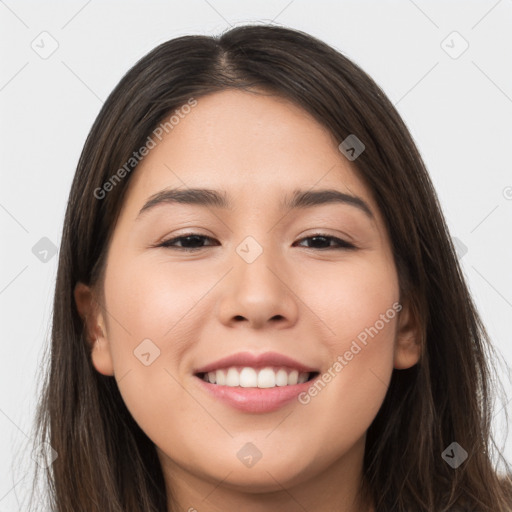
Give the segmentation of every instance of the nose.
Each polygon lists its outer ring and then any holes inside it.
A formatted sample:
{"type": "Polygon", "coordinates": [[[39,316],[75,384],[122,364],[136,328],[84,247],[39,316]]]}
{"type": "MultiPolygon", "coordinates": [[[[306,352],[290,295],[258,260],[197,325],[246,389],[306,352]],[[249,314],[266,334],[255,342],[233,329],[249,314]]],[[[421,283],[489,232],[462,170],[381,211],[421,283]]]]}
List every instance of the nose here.
{"type": "Polygon", "coordinates": [[[223,281],[218,310],[219,319],[223,324],[231,327],[237,324],[245,324],[252,329],[263,329],[268,326],[281,329],[291,327],[297,322],[298,312],[298,299],[293,290],[293,284],[290,270],[286,271],[284,264],[274,253],[264,249],[262,253],[253,261],[249,263],[235,252],[232,260],[233,268],[223,281]]]}

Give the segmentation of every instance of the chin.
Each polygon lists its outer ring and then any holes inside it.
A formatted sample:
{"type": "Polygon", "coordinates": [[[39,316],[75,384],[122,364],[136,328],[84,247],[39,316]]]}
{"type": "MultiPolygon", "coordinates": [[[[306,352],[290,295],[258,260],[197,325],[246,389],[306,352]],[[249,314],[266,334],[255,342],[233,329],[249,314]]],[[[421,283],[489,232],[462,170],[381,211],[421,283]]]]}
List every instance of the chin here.
{"type": "Polygon", "coordinates": [[[293,487],[312,477],[312,467],[309,471],[292,458],[284,457],[280,458],[280,460],[263,462],[263,458],[258,461],[253,467],[246,467],[242,464],[232,467],[221,473],[209,476],[217,482],[221,481],[224,487],[257,494],[281,491],[285,488],[293,487]],[[226,477],[231,470],[231,473],[226,477]]]}

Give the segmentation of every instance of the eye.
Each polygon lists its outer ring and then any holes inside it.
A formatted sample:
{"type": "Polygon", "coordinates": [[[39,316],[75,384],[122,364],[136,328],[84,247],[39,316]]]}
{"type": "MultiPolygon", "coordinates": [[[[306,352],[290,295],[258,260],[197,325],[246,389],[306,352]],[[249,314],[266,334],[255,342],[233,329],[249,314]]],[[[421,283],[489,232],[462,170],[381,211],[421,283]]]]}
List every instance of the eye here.
{"type": "Polygon", "coordinates": [[[354,245],[344,240],[325,234],[321,233],[317,233],[313,235],[299,240],[301,242],[309,240],[314,241],[315,244],[318,244],[322,247],[306,247],[320,250],[339,249],[357,249],[354,245]],[[329,244],[332,240],[337,245],[333,247],[329,244]]]}
{"type": "Polygon", "coordinates": [[[203,248],[204,246],[197,247],[196,245],[201,243],[202,240],[208,240],[212,241],[213,239],[204,235],[199,234],[195,233],[190,233],[165,241],[158,245],[158,247],[163,247],[174,248],[191,252],[199,250],[203,248]],[[182,242],[182,246],[177,246],[173,245],[177,242],[182,242]]]}
{"type": "MultiPolygon", "coordinates": [[[[215,241],[213,238],[196,233],[189,233],[184,235],[171,239],[165,241],[158,245],[158,247],[172,248],[192,252],[207,247],[201,244],[205,241],[215,241]],[[179,242],[182,245],[175,245],[179,242]]],[[[344,240],[322,233],[317,233],[309,237],[305,237],[297,242],[312,241],[317,247],[305,247],[308,248],[320,250],[339,249],[357,249],[354,245],[344,240]],[[335,246],[331,246],[331,242],[335,242],[335,246]]]]}

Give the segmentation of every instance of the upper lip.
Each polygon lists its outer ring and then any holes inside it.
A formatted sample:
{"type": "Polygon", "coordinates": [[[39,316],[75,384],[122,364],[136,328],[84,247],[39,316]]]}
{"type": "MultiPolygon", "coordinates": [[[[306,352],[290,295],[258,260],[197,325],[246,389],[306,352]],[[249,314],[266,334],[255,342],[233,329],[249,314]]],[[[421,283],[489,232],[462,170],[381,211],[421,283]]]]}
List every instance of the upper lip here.
{"type": "Polygon", "coordinates": [[[298,370],[300,372],[315,372],[319,370],[310,367],[299,362],[288,356],[274,352],[268,352],[257,354],[246,352],[239,352],[220,359],[194,370],[194,374],[205,373],[219,369],[235,366],[239,366],[259,368],[273,366],[278,367],[283,366],[298,370]]]}

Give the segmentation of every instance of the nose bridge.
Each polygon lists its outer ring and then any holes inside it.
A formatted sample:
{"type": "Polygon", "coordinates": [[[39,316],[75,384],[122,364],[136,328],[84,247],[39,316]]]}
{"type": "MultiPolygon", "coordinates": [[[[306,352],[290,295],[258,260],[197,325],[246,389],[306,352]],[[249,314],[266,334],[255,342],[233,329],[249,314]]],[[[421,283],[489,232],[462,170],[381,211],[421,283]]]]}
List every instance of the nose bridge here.
{"type": "Polygon", "coordinates": [[[276,248],[272,247],[271,236],[263,233],[255,236],[251,235],[246,236],[235,248],[236,257],[234,258],[235,274],[234,279],[246,288],[249,286],[253,289],[261,288],[262,292],[268,294],[277,292],[280,287],[279,282],[275,275],[276,269],[279,265],[276,248]]]}

